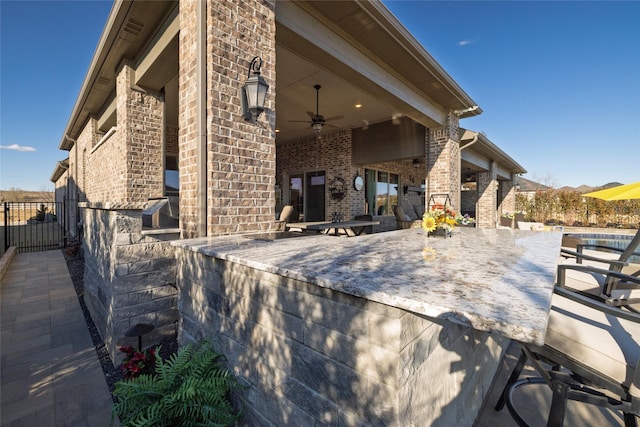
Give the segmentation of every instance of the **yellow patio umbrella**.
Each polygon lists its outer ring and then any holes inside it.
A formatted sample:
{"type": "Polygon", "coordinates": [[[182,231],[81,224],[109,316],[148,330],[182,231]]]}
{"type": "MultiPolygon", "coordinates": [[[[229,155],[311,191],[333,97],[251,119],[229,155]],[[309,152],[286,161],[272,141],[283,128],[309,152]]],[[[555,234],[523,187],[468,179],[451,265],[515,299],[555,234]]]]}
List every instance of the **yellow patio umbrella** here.
{"type": "Polygon", "coordinates": [[[609,201],[614,200],[619,200],[640,199],[640,182],[636,182],[634,183],[628,184],[597,191],[583,194],[583,196],[597,198],[609,201]]]}

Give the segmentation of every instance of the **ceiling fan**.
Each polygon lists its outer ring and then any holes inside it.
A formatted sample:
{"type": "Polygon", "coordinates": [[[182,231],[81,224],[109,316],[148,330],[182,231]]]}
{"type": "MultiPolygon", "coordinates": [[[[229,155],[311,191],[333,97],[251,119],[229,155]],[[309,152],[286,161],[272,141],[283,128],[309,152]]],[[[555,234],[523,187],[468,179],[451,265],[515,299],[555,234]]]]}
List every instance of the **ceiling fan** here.
{"type": "Polygon", "coordinates": [[[319,114],[319,90],[322,86],[317,84],[314,87],[316,91],[316,113],[308,111],[307,112],[311,120],[310,121],[302,120],[289,120],[289,122],[294,122],[309,123],[315,132],[319,133],[325,125],[333,128],[337,128],[337,126],[326,122],[337,120],[344,118],[342,115],[326,118],[322,115],[319,114]]]}

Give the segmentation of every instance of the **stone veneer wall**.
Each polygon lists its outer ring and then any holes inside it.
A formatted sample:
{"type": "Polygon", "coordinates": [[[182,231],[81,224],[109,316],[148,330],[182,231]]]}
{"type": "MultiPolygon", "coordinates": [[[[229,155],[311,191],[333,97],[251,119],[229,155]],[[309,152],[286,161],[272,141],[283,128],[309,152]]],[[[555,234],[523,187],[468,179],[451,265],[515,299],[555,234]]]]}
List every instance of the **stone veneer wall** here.
{"type": "Polygon", "coordinates": [[[355,426],[372,425],[405,426],[413,425],[472,426],[509,341],[497,335],[477,331],[443,320],[433,319],[296,280],[182,249],[177,249],[180,321],[179,340],[181,345],[201,339],[210,339],[217,350],[225,354],[230,366],[248,386],[235,397],[245,407],[240,425],[251,426],[296,425],[334,425],[355,426]]]}
{"type": "Polygon", "coordinates": [[[178,237],[178,233],[172,234],[142,234],[141,208],[136,205],[113,207],[92,204],[83,204],[83,215],[85,223],[84,248],[85,269],[84,298],[96,326],[112,359],[116,363],[123,358],[117,347],[128,343],[137,348],[137,338],[124,338],[124,333],[136,323],[149,323],[155,325],[155,331],[143,337],[143,347],[158,343],[162,337],[175,333],[178,319],[177,302],[177,291],[175,283],[176,268],[175,249],[167,242],[178,237]]]}

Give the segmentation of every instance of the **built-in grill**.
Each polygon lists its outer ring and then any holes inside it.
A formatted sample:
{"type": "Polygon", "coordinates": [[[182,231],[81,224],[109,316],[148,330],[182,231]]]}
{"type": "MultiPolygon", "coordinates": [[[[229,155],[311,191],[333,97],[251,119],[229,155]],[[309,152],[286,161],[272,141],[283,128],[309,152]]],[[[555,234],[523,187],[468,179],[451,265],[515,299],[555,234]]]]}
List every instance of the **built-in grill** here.
{"type": "Polygon", "coordinates": [[[143,210],[142,215],[143,229],[152,229],[175,228],[179,228],[179,210],[178,197],[171,196],[158,199],[154,199],[152,204],[147,209],[143,210]]]}

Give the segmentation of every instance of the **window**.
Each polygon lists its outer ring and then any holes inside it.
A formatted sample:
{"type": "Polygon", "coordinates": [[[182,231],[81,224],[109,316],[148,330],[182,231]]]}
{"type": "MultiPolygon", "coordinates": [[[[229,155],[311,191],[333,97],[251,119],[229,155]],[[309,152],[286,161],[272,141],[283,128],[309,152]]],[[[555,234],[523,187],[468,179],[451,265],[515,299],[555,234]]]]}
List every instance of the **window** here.
{"type": "Polygon", "coordinates": [[[365,196],[368,207],[367,212],[373,215],[392,215],[392,206],[398,205],[398,193],[399,175],[383,171],[379,171],[371,169],[365,169],[365,196]]]}

